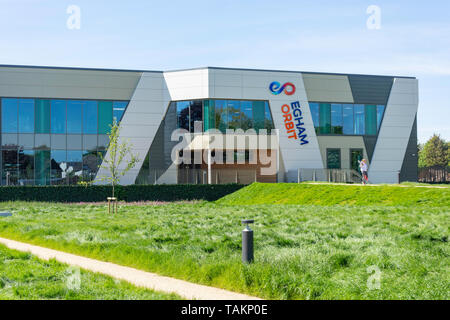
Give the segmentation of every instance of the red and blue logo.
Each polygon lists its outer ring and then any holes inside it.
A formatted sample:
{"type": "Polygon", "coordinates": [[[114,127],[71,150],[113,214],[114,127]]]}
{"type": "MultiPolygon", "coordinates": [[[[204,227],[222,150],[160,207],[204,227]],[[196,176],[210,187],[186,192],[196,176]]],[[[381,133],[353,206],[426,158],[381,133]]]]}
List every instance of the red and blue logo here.
{"type": "Polygon", "coordinates": [[[280,82],[275,81],[270,84],[269,89],[272,93],[272,94],[277,95],[281,94],[283,92],[287,95],[292,95],[295,93],[296,89],[295,85],[289,82],[287,82],[281,86],[280,82]]]}

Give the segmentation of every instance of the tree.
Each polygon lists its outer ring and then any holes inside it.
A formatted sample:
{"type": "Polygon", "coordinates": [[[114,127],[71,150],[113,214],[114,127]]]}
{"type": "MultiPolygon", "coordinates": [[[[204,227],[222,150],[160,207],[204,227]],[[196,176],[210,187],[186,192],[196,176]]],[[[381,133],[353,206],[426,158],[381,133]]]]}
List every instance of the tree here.
{"type": "Polygon", "coordinates": [[[449,147],[449,143],[442,139],[441,139],[439,135],[435,134],[419,149],[419,167],[429,167],[436,166],[445,167],[449,165],[450,158],[449,147]]]}
{"type": "Polygon", "coordinates": [[[102,163],[99,167],[108,171],[110,175],[104,175],[100,177],[100,181],[108,181],[112,187],[112,196],[114,199],[115,193],[115,186],[120,183],[121,177],[125,175],[128,171],[134,167],[139,160],[138,157],[132,154],[132,145],[127,141],[119,142],[120,130],[120,126],[114,118],[110,133],[108,134],[109,138],[109,144],[107,153],[108,157],[103,158],[103,154],[99,153],[102,163]],[[125,167],[120,169],[121,164],[125,161],[125,167]],[[129,155],[128,159],[125,158],[129,155]]]}

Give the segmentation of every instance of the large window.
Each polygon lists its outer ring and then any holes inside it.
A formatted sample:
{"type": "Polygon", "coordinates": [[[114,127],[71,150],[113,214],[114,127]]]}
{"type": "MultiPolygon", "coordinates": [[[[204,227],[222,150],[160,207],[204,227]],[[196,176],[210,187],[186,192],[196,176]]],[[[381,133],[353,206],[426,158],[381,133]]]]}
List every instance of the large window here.
{"type": "MultiPolygon", "coordinates": [[[[52,99],[1,98],[0,110],[1,120],[0,133],[8,135],[8,144],[0,145],[1,159],[0,185],[25,185],[29,184],[40,185],[75,183],[81,179],[93,180],[98,170],[98,152],[105,153],[105,149],[108,143],[108,134],[114,117],[119,122],[125,112],[128,102],[124,101],[111,101],[52,99]],[[61,167],[62,162],[72,167],[74,171],[68,175],[61,167]],[[74,142],[78,151],[73,151],[74,142]]],[[[201,121],[202,111],[201,106],[194,110],[193,121],[199,115],[201,121]]]]}
{"type": "Polygon", "coordinates": [[[2,105],[1,103],[2,111],[2,132],[5,133],[17,133],[18,127],[18,99],[2,99],[2,105]]]}
{"type": "Polygon", "coordinates": [[[342,105],[340,104],[332,104],[331,107],[331,133],[336,134],[342,134],[343,132],[343,122],[342,105]]]}
{"type": "Polygon", "coordinates": [[[309,103],[312,118],[316,133],[319,133],[320,122],[319,119],[319,104],[317,103],[309,103]]]}
{"type": "Polygon", "coordinates": [[[19,110],[18,117],[18,125],[19,123],[18,129],[19,133],[34,133],[34,99],[19,99],[18,112],[19,110]]]}
{"type": "Polygon", "coordinates": [[[81,101],[68,101],[67,104],[67,133],[70,134],[81,134],[82,132],[82,112],[83,102],[81,101]]]}
{"type": "Polygon", "coordinates": [[[324,134],[330,134],[331,132],[331,105],[327,103],[323,103],[319,104],[319,122],[320,126],[319,133],[324,134]]]}
{"type": "Polygon", "coordinates": [[[376,105],[325,103],[310,102],[309,104],[314,126],[316,130],[316,133],[326,135],[330,134],[335,135],[376,135],[379,131],[384,113],[385,107],[384,105],[376,105]]]}
{"type": "Polygon", "coordinates": [[[55,134],[62,134],[66,133],[66,100],[52,100],[51,103],[51,114],[50,112],[51,120],[51,132],[55,134]]]}
{"type": "Polygon", "coordinates": [[[365,133],[365,112],[364,105],[357,104],[359,105],[354,105],[354,134],[357,135],[364,135],[365,133]]]}
{"type": "Polygon", "coordinates": [[[330,169],[341,169],[341,154],[340,149],[327,149],[327,168],[330,169]]]}
{"type": "Polygon", "coordinates": [[[120,122],[122,118],[127,106],[127,102],[117,102],[117,101],[113,103],[113,118],[115,118],[116,122],[120,122]]]}
{"type": "Polygon", "coordinates": [[[41,100],[37,99],[35,102],[35,133],[50,133],[50,100],[41,100]]]}
{"type": "Polygon", "coordinates": [[[84,134],[97,134],[98,128],[97,129],[98,119],[98,109],[97,102],[95,101],[84,101],[82,105],[83,105],[83,110],[82,114],[83,120],[82,128],[84,134]]]}

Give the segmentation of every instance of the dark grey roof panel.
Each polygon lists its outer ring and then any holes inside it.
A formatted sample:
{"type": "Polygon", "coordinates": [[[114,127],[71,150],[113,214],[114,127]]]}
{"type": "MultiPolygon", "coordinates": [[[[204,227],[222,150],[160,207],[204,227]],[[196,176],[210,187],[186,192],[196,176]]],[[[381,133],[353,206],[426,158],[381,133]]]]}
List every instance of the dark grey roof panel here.
{"type": "Polygon", "coordinates": [[[388,100],[393,83],[393,77],[376,76],[364,75],[349,75],[348,77],[354,100],[356,104],[381,104],[386,105],[388,100]]]}

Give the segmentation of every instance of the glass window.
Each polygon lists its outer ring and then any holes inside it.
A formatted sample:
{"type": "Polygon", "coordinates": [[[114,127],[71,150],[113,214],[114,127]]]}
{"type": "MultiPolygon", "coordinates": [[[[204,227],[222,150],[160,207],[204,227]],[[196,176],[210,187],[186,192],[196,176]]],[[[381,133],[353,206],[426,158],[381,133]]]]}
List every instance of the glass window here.
{"type": "Polygon", "coordinates": [[[2,132],[5,133],[17,133],[18,127],[18,99],[10,99],[4,98],[6,99],[2,99],[2,132]]]}
{"type": "Polygon", "coordinates": [[[265,127],[268,131],[268,133],[270,133],[271,129],[275,128],[274,127],[270,110],[269,104],[266,100],[265,103],[265,127]]]}
{"type": "Polygon", "coordinates": [[[80,178],[82,174],[82,170],[83,166],[82,161],[83,157],[82,156],[82,151],[74,150],[68,150],[67,153],[67,170],[66,177],[68,180],[70,185],[71,184],[76,184],[80,178]]]}
{"type": "Polygon", "coordinates": [[[253,128],[253,117],[252,102],[250,101],[242,101],[241,104],[241,127],[244,131],[253,128]]]}
{"type": "Polygon", "coordinates": [[[50,183],[50,150],[35,150],[35,184],[38,185],[49,185],[50,183]]]}
{"type": "Polygon", "coordinates": [[[126,109],[128,102],[122,102],[117,101],[113,102],[113,118],[115,118],[117,123],[119,123],[121,120],[126,109]]]}
{"type": "Polygon", "coordinates": [[[342,134],[343,132],[343,124],[342,105],[340,104],[331,104],[331,133],[336,134],[342,134]]]}
{"type": "Polygon", "coordinates": [[[68,103],[64,100],[51,100],[51,113],[50,111],[51,121],[50,127],[51,129],[51,133],[62,134],[66,133],[66,103],[68,103]]]}
{"type": "Polygon", "coordinates": [[[65,170],[67,170],[66,150],[51,150],[51,184],[54,185],[65,184],[65,180],[63,176],[63,169],[65,165],[65,170]]]}
{"type": "Polygon", "coordinates": [[[19,99],[19,104],[18,108],[19,112],[19,116],[18,118],[19,124],[18,129],[19,133],[34,133],[34,99],[19,99]]]}
{"type": "Polygon", "coordinates": [[[216,122],[215,120],[216,126],[216,128],[220,130],[221,132],[225,133],[225,131],[228,127],[228,121],[227,114],[226,101],[224,100],[216,100],[215,102],[216,122]]]}
{"type": "Polygon", "coordinates": [[[97,101],[84,101],[83,104],[83,109],[82,113],[83,117],[83,122],[82,126],[84,135],[85,134],[97,134],[97,125],[98,121],[97,112],[97,101]]]}
{"type": "Polygon", "coordinates": [[[72,134],[81,134],[82,132],[82,111],[83,101],[69,100],[67,103],[67,133],[72,134]]]}
{"type": "Polygon", "coordinates": [[[110,131],[110,126],[112,125],[113,121],[113,103],[110,101],[99,101],[98,104],[98,133],[101,134],[108,134],[110,131]]]}
{"type": "Polygon", "coordinates": [[[350,149],[350,168],[358,172],[359,172],[359,160],[360,162],[363,158],[363,149],[350,149]]]}
{"type": "Polygon", "coordinates": [[[240,113],[241,115],[240,105],[240,101],[232,100],[228,100],[227,103],[228,112],[227,110],[228,118],[228,128],[236,130],[237,129],[241,128],[241,118],[240,113]]]}
{"type": "Polygon", "coordinates": [[[341,154],[340,149],[327,149],[327,168],[330,169],[340,169],[341,167],[341,154]]]}
{"type": "Polygon", "coordinates": [[[19,157],[19,185],[33,185],[34,183],[34,150],[20,150],[18,155],[19,157]]]}
{"type": "Polygon", "coordinates": [[[376,135],[377,131],[377,110],[376,105],[365,105],[365,134],[368,135],[376,135]]]}
{"type": "Polygon", "coordinates": [[[50,133],[50,100],[42,100],[39,99],[35,100],[35,133],[50,133]]]}
{"type": "Polygon", "coordinates": [[[384,105],[377,105],[377,131],[379,131],[381,124],[381,122],[383,118],[385,107],[384,105]]]}
{"type": "Polygon", "coordinates": [[[351,104],[344,104],[343,107],[343,134],[347,134],[350,135],[354,134],[354,114],[353,105],[351,104]]]}
{"type": "Polygon", "coordinates": [[[265,102],[263,101],[253,101],[253,118],[254,128],[258,133],[260,129],[264,129],[265,127],[265,102]]]}
{"type": "Polygon", "coordinates": [[[98,169],[98,165],[99,161],[97,152],[96,151],[92,151],[84,150],[83,153],[82,158],[82,162],[83,178],[89,181],[95,180],[94,179],[98,169]]]}
{"type": "Polygon", "coordinates": [[[190,102],[190,132],[194,132],[195,130],[195,122],[202,121],[202,101],[200,100],[195,100],[190,102]]]}
{"type": "Polygon", "coordinates": [[[312,118],[316,133],[319,133],[319,104],[317,103],[309,103],[311,114],[312,118]]]}
{"type": "Polygon", "coordinates": [[[12,150],[2,150],[2,169],[3,167],[2,173],[2,177],[3,185],[18,185],[18,152],[16,148],[12,150]]]}
{"type": "Polygon", "coordinates": [[[189,131],[190,127],[190,102],[188,101],[179,101],[181,102],[177,102],[177,118],[178,128],[181,128],[186,130],[189,131]]]}
{"type": "Polygon", "coordinates": [[[204,131],[206,131],[210,129],[215,128],[215,101],[213,100],[205,100],[203,101],[204,123],[204,131]]]}
{"type": "Polygon", "coordinates": [[[364,135],[365,133],[365,109],[364,105],[362,105],[356,104],[358,105],[354,105],[354,134],[357,135],[364,135]]]}
{"type": "Polygon", "coordinates": [[[331,105],[326,103],[321,103],[319,107],[319,113],[320,133],[323,134],[327,134],[331,133],[331,105]]]}

